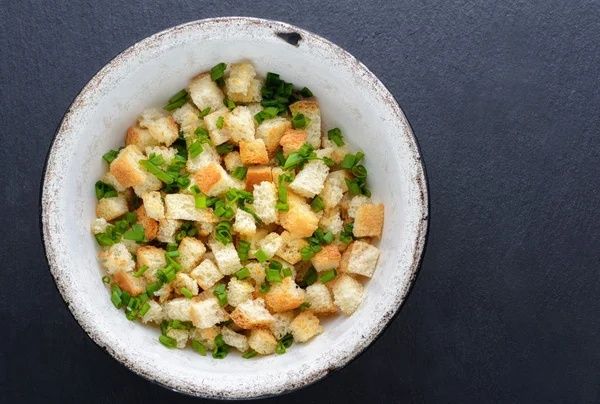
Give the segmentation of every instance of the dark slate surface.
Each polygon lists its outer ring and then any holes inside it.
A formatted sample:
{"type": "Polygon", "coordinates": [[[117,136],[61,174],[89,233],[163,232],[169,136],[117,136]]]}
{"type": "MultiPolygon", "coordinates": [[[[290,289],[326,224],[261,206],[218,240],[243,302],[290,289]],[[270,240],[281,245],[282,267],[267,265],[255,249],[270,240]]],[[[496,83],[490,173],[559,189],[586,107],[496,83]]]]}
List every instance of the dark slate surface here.
{"type": "Polygon", "coordinates": [[[46,2],[2,1],[0,8],[0,101],[2,229],[0,314],[4,328],[0,354],[0,402],[97,402],[102,403],[194,401],[140,379],[104,353],[79,328],[54,287],[43,253],[38,224],[39,187],[45,157],[55,129],[73,98],[98,69],[126,47],[155,32],[186,21],[221,15],[258,16],[286,21],[321,34],[354,54],[379,76],[401,103],[420,141],[429,174],[432,212],[429,243],[421,274],[408,303],[380,340],[351,365],[313,386],[270,402],[292,403],[331,402],[512,402],[598,402],[600,381],[599,258],[597,243],[600,237],[597,209],[600,204],[598,75],[600,26],[598,3],[575,1],[350,1],[322,2],[299,0],[289,4],[260,0],[241,4],[231,1],[194,1],[46,2]]]}

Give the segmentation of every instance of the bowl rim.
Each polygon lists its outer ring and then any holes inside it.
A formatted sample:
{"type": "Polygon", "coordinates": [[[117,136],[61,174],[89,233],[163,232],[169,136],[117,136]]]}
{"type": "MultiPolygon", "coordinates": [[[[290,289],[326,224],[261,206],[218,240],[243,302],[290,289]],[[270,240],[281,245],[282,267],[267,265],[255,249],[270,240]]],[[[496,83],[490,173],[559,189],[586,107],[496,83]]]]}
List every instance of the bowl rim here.
{"type": "MultiPolygon", "coordinates": [[[[124,49],[108,61],[83,85],[67,109],[53,134],[44,162],[40,186],[38,211],[40,232],[45,259],[61,299],[78,325],[91,340],[107,355],[133,373],[154,384],[186,396],[220,400],[254,400],[282,396],[299,390],[321,381],[334,371],[338,371],[343,369],[367,351],[385,332],[404,306],[412,291],[419,275],[429,238],[431,208],[428,175],[420,144],[404,111],[393,94],[370,69],[342,47],[319,35],[310,31],[282,21],[252,17],[236,16],[228,16],[194,20],[166,28],[142,39],[124,49]],[[45,187],[47,179],[48,164],[57,139],[67,121],[92,82],[120,60],[129,57],[133,49],[149,44],[168,34],[186,27],[218,23],[226,24],[232,22],[265,25],[275,25],[284,31],[275,33],[300,33],[302,37],[306,36],[322,42],[345,57],[348,62],[361,69],[382,90],[390,96],[398,110],[400,118],[405,125],[407,133],[412,141],[418,162],[417,171],[417,181],[421,195],[422,215],[416,239],[416,249],[411,266],[415,266],[408,283],[404,297],[391,316],[384,320],[384,324],[377,334],[373,335],[370,341],[364,346],[345,359],[344,363],[339,366],[326,369],[317,377],[276,393],[271,393],[255,396],[235,397],[198,394],[163,383],[137,370],[128,363],[113,354],[85,329],[75,314],[61,288],[49,252],[51,248],[50,237],[45,231],[46,201],[45,187]]],[[[283,41],[287,40],[280,36],[283,41]]]]}

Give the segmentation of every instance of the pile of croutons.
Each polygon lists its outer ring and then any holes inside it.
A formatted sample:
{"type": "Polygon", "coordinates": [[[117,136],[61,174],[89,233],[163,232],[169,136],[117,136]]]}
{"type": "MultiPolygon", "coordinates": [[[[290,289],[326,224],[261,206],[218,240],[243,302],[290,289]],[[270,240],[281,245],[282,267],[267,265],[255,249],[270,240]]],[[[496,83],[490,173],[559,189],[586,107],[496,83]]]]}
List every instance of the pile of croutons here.
{"type": "Polygon", "coordinates": [[[103,157],[111,167],[95,187],[98,204],[92,230],[102,249],[99,255],[108,275],[101,278],[110,290],[111,302],[131,320],[138,319],[161,326],[160,343],[171,348],[183,348],[189,343],[200,354],[223,359],[231,348],[241,351],[244,358],[283,352],[294,342],[306,342],[323,331],[320,319],[341,312],[350,317],[363,300],[363,281],[373,276],[380,252],[372,243],[381,237],[385,206],[372,203],[362,153],[351,154],[339,128],[322,131],[320,108],[308,87],[298,90],[272,72],[261,80],[250,63],[227,65],[222,63],[194,78],[185,89],[174,95],[163,109],[147,109],[140,114],[137,124],[126,131],[125,147],[107,152],[103,157]]]}

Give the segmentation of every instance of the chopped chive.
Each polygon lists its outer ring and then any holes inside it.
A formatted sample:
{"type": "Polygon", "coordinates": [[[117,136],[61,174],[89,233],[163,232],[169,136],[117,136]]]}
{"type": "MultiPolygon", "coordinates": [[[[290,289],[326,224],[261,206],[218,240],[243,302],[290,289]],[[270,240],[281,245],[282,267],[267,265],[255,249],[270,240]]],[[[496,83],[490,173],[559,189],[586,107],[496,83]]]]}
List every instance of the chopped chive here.
{"type": "Polygon", "coordinates": [[[234,109],[236,106],[236,104],[231,100],[226,97],[223,100],[224,105],[230,110],[234,109]]]}
{"type": "Polygon", "coordinates": [[[287,203],[287,188],[284,187],[286,186],[280,185],[278,191],[279,197],[279,201],[282,203],[287,203]]]}
{"type": "Polygon", "coordinates": [[[127,306],[133,310],[137,310],[139,308],[140,300],[139,298],[135,297],[131,297],[129,301],[127,306]]]}
{"type": "Polygon", "coordinates": [[[360,188],[356,180],[358,179],[351,180],[344,178],[345,181],[351,194],[354,195],[359,195],[361,192],[360,188]]]}
{"type": "Polygon", "coordinates": [[[331,232],[327,232],[323,237],[323,239],[327,244],[331,244],[335,238],[333,233],[330,231],[331,232]]]}
{"type": "Polygon", "coordinates": [[[206,356],[206,347],[201,343],[196,340],[192,340],[192,348],[202,356],[206,356]]]}
{"type": "Polygon", "coordinates": [[[317,272],[314,267],[310,267],[309,269],[304,276],[303,281],[306,285],[307,286],[313,285],[316,280],[317,280],[318,276],[317,272]]]}
{"type": "Polygon", "coordinates": [[[260,112],[256,114],[255,113],[254,118],[259,125],[263,122],[263,119],[260,113],[260,112]]]}
{"type": "Polygon", "coordinates": [[[139,312],[140,315],[143,316],[149,311],[151,307],[149,303],[144,303],[139,312]]]}
{"type": "Polygon", "coordinates": [[[214,66],[211,70],[211,79],[212,81],[216,81],[224,76],[224,72],[227,68],[227,64],[226,64],[222,62],[214,66]]]}
{"type": "Polygon", "coordinates": [[[167,257],[174,258],[179,257],[180,253],[179,251],[169,251],[165,253],[167,257]]]}
{"type": "Polygon", "coordinates": [[[250,273],[248,268],[243,268],[241,269],[235,273],[236,277],[240,280],[244,279],[250,276],[250,273]]]}
{"type": "Polygon", "coordinates": [[[310,124],[311,120],[310,118],[301,113],[298,113],[292,117],[291,122],[295,129],[304,129],[310,124]]]}
{"type": "Polygon", "coordinates": [[[121,298],[123,305],[127,306],[131,297],[131,295],[130,293],[126,291],[122,291],[121,298]]]}
{"type": "Polygon", "coordinates": [[[309,246],[305,246],[307,247],[303,247],[300,251],[301,255],[303,261],[308,261],[313,258],[315,253],[311,247],[309,246]]]}
{"type": "Polygon", "coordinates": [[[329,167],[331,167],[335,165],[334,161],[331,158],[327,157],[323,157],[323,162],[329,167]]]}
{"type": "Polygon", "coordinates": [[[188,100],[186,98],[182,98],[172,103],[170,103],[163,107],[164,110],[171,111],[180,107],[185,104],[188,100]]]}
{"type": "Polygon", "coordinates": [[[279,166],[283,166],[285,164],[285,160],[286,161],[282,151],[280,150],[279,149],[275,155],[276,158],[279,166]]]}
{"type": "Polygon", "coordinates": [[[189,146],[188,151],[191,158],[194,158],[201,154],[204,150],[200,141],[198,140],[197,140],[189,146]]]}
{"type": "Polygon", "coordinates": [[[286,267],[287,268],[284,268],[282,272],[284,277],[292,276],[292,272],[291,269],[286,267]]]}
{"type": "Polygon", "coordinates": [[[320,279],[323,284],[324,284],[330,281],[336,277],[337,275],[337,271],[334,269],[332,269],[322,274],[320,279]]]}
{"type": "Polygon", "coordinates": [[[100,233],[95,235],[96,240],[100,246],[112,246],[116,242],[113,240],[104,233],[100,233]]]}
{"type": "Polygon", "coordinates": [[[217,297],[220,306],[222,307],[227,305],[228,303],[226,288],[226,284],[219,284],[215,289],[212,294],[217,297]]]}
{"type": "Polygon", "coordinates": [[[202,119],[211,112],[211,107],[208,107],[203,110],[202,110],[198,116],[198,119],[202,119]]]}
{"type": "Polygon", "coordinates": [[[253,350],[251,350],[242,355],[242,358],[246,359],[250,359],[256,356],[257,355],[257,351],[253,350]]]}
{"type": "Polygon", "coordinates": [[[126,316],[126,317],[129,321],[133,321],[137,319],[138,312],[137,310],[133,310],[129,308],[127,308],[125,312],[126,316]]]}
{"type": "Polygon", "coordinates": [[[343,169],[347,169],[351,170],[353,168],[356,163],[356,156],[355,156],[351,154],[346,154],[341,165],[342,170],[343,169]]]}
{"type": "Polygon", "coordinates": [[[347,245],[349,245],[352,240],[352,237],[345,234],[340,234],[340,241],[341,241],[347,245]]]}
{"type": "Polygon", "coordinates": [[[192,292],[190,291],[186,288],[181,288],[180,291],[180,293],[189,299],[191,299],[193,296],[192,292]]]}
{"type": "Polygon", "coordinates": [[[160,180],[167,184],[172,184],[174,180],[171,176],[167,174],[150,161],[148,160],[140,160],[139,163],[141,166],[145,168],[158,178],[160,180]]]}
{"type": "Polygon", "coordinates": [[[127,239],[128,240],[132,240],[138,242],[146,242],[146,239],[144,230],[142,225],[140,224],[134,224],[131,229],[124,233],[123,238],[127,239]]]}
{"type": "Polygon", "coordinates": [[[286,353],[286,349],[290,347],[293,343],[293,336],[290,334],[286,334],[278,343],[276,349],[277,354],[282,354],[286,353]]]}
{"type": "Polygon", "coordinates": [[[119,297],[122,295],[122,291],[120,287],[119,287],[116,283],[111,286],[111,293],[115,293],[116,292],[119,297]]]}
{"type": "Polygon", "coordinates": [[[269,265],[270,270],[271,269],[275,269],[279,271],[280,270],[284,267],[283,266],[280,262],[276,261],[271,261],[269,265]]]}
{"type": "Polygon", "coordinates": [[[188,94],[186,90],[184,89],[182,89],[182,90],[175,94],[174,96],[169,99],[168,103],[170,104],[175,102],[187,96],[188,94]]]}
{"type": "Polygon", "coordinates": [[[176,243],[168,243],[166,249],[168,252],[177,250],[178,246],[178,244],[176,243]]]}
{"type": "Polygon", "coordinates": [[[134,275],[134,277],[138,278],[142,276],[144,273],[149,267],[147,265],[143,265],[134,275]]]}
{"type": "Polygon", "coordinates": [[[229,244],[232,240],[231,228],[232,226],[230,222],[226,221],[220,221],[215,228],[215,239],[225,245],[229,244]]]}
{"type": "Polygon", "coordinates": [[[246,261],[248,258],[249,252],[251,245],[247,241],[241,240],[238,244],[238,257],[239,257],[241,261],[246,261]]]}
{"type": "Polygon", "coordinates": [[[258,261],[262,263],[266,262],[269,258],[268,254],[263,251],[264,250],[260,249],[254,254],[254,257],[258,259],[258,261]]]}
{"type": "Polygon", "coordinates": [[[305,302],[301,304],[299,308],[301,312],[305,310],[311,306],[311,303],[309,302],[305,302]]]}
{"type": "Polygon", "coordinates": [[[141,305],[142,304],[149,300],[149,297],[147,293],[143,293],[137,296],[140,300],[141,305]]]}
{"type": "Polygon", "coordinates": [[[233,172],[231,176],[234,178],[241,180],[245,180],[244,179],[246,176],[248,169],[249,168],[243,167],[236,167],[233,172]]]}
{"type": "Polygon", "coordinates": [[[267,293],[270,289],[270,284],[266,282],[262,284],[260,289],[259,290],[260,293],[267,293]]]}
{"type": "Polygon", "coordinates": [[[219,129],[223,129],[224,121],[224,120],[223,116],[221,116],[217,119],[216,123],[216,127],[219,129]]]}
{"type": "Polygon", "coordinates": [[[162,286],[160,283],[161,282],[156,282],[147,286],[146,289],[147,292],[150,297],[154,296],[154,292],[158,291],[162,286]]]}
{"type": "Polygon", "coordinates": [[[109,284],[111,280],[109,276],[103,276],[102,278],[102,282],[105,284],[109,284]]]}
{"type": "Polygon", "coordinates": [[[113,161],[118,157],[119,151],[111,150],[109,152],[105,153],[102,157],[106,162],[110,164],[113,161]]]}
{"type": "Polygon", "coordinates": [[[114,187],[101,181],[97,181],[95,184],[95,191],[97,199],[116,197],[118,196],[118,194],[114,187]]]}
{"type": "Polygon", "coordinates": [[[277,282],[282,282],[282,279],[280,275],[280,271],[276,269],[267,269],[266,272],[266,279],[267,281],[272,283],[274,282],[279,283],[277,282]]]}
{"type": "Polygon", "coordinates": [[[120,309],[122,305],[122,300],[118,292],[114,291],[111,295],[111,300],[114,306],[118,309],[120,309]]]}
{"type": "Polygon", "coordinates": [[[137,214],[132,212],[129,212],[125,214],[125,220],[131,224],[134,224],[137,220],[137,214]]]}
{"type": "Polygon", "coordinates": [[[332,141],[339,147],[344,146],[345,144],[342,139],[342,136],[341,131],[339,128],[335,128],[328,131],[328,139],[332,141]]]}
{"type": "Polygon", "coordinates": [[[216,150],[219,155],[221,155],[229,153],[233,150],[235,146],[231,143],[224,143],[216,147],[216,150]]]}
{"type": "Polygon", "coordinates": [[[362,165],[357,165],[352,168],[352,173],[355,177],[359,178],[363,178],[367,177],[367,172],[366,168],[362,165]]]}
{"type": "Polygon", "coordinates": [[[173,338],[169,337],[165,335],[160,335],[158,339],[161,344],[168,348],[175,348],[177,344],[177,341],[173,338]]]}
{"type": "Polygon", "coordinates": [[[322,211],[325,207],[323,202],[320,196],[316,196],[312,201],[311,204],[310,204],[313,211],[316,212],[322,211]]]}
{"type": "Polygon", "coordinates": [[[275,87],[279,85],[281,81],[280,76],[279,74],[268,72],[266,76],[266,86],[270,88],[271,87],[275,87]]]}
{"type": "Polygon", "coordinates": [[[307,87],[303,87],[299,92],[300,95],[305,98],[314,96],[313,95],[313,94],[307,87]]]}
{"type": "Polygon", "coordinates": [[[280,211],[289,211],[289,204],[285,203],[279,203],[277,204],[276,205],[276,209],[280,211]]]}

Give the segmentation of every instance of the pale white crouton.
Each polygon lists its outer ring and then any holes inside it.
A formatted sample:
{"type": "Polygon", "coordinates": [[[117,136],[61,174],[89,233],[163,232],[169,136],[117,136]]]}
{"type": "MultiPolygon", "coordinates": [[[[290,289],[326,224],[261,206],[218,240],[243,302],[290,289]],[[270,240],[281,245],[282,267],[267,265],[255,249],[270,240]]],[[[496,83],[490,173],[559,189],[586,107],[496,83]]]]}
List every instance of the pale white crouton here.
{"type": "Polygon", "coordinates": [[[311,260],[314,267],[318,272],[327,271],[331,269],[336,269],[339,267],[341,259],[341,255],[338,249],[335,245],[330,244],[322,247],[322,250],[316,253],[311,260]]]}
{"type": "Polygon", "coordinates": [[[97,234],[104,233],[106,230],[107,225],[108,227],[108,222],[103,218],[98,218],[93,221],[91,226],[91,230],[93,234],[97,234]]]}
{"type": "Polygon", "coordinates": [[[204,120],[198,118],[200,113],[189,101],[179,108],[175,109],[172,113],[172,116],[175,121],[180,127],[181,131],[183,131],[185,135],[192,135],[199,126],[205,128],[204,120]]]}
{"type": "Polygon", "coordinates": [[[254,139],[255,129],[252,116],[248,108],[244,106],[238,106],[229,113],[224,116],[224,127],[228,132],[233,142],[238,143],[242,141],[253,141],[254,139]]]}
{"type": "Polygon", "coordinates": [[[158,156],[162,156],[166,163],[158,167],[165,169],[169,165],[171,161],[177,154],[177,150],[173,148],[169,147],[159,146],[150,146],[145,148],[146,156],[151,156],[149,155],[154,154],[158,156]]]}
{"type": "MultiPolygon", "coordinates": [[[[254,102],[246,105],[250,112],[253,117],[264,109],[260,102],[254,102]]],[[[253,120],[255,127],[255,129],[259,125],[255,118],[253,120]]],[[[259,92],[260,94],[260,90],[259,88],[259,92]]]]}
{"type": "Polygon", "coordinates": [[[114,274],[114,280],[117,285],[124,291],[126,291],[132,295],[132,296],[136,296],[144,292],[146,285],[143,279],[134,277],[131,272],[118,272],[114,274]]]}
{"type": "Polygon", "coordinates": [[[254,290],[254,286],[250,283],[244,280],[239,280],[234,276],[232,276],[228,284],[227,288],[227,292],[228,302],[231,306],[236,307],[241,304],[248,300],[252,299],[253,294],[254,290]]]}
{"type": "Polygon", "coordinates": [[[213,215],[212,210],[204,208],[200,209],[195,207],[195,198],[193,195],[185,194],[167,194],[165,197],[166,219],[174,219],[192,221],[208,222],[212,221],[213,215]]]}
{"type": "Polygon", "coordinates": [[[241,209],[237,209],[235,216],[235,221],[233,225],[233,230],[238,233],[247,236],[253,236],[256,232],[256,223],[254,217],[249,213],[241,209]]]}
{"type": "Polygon", "coordinates": [[[163,184],[157,177],[151,174],[148,174],[143,182],[139,184],[133,186],[133,189],[136,195],[140,197],[145,193],[162,189],[163,184]]]}
{"type": "Polygon", "coordinates": [[[284,277],[281,283],[276,283],[272,284],[269,291],[264,296],[266,307],[272,312],[283,312],[297,308],[305,301],[305,292],[297,285],[292,277],[284,277]]]}
{"type": "Polygon", "coordinates": [[[133,254],[137,254],[137,251],[142,245],[133,240],[122,239],[120,243],[124,244],[128,251],[133,254]]]}
{"type": "Polygon", "coordinates": [[[227,314],[223,308],[219,306],[218,300],[215,298],[208,298],[210,299],[194,301],[191,305],[191,316],[193,324],[196,327],[202,329],[211,327],[219,323],[227,320],[227,314]]]}
{"type": "Polygon", "coordinates": [[[340,233],[343,229],[343,221],[339,212],[339,208],[335,207],[335,208],[329,210],[324,213],[320,220],[319,225],[325,232],[330,232],[335,235],[340,233]]]}
{"type": "Polygon", "coordinates": [[[113,220],[123,215],[128,212],[128,207],[127,200],[125,196],[121,194],[116,197],[107,198],[103,198],[99,200],[96,208],[96,217],[109,221],[113,220]]]}
{"type": "Polygon", "coordinates": [[[215,256],[219,270],[224,275],[230,275],[234,273],[242,267],[238,254],[233,243],[225,245],[217,241],[214,241],[209,243],[211,249],[215,256]]]}
{"type": "Polygon", "coordinates": [[[255,234],[250,237],[246,236],[241,237],[241,239],[250,243],[250,245],[249,256],[252,258],[259,248],[259,242],[270,233],[267,229],[262,228],[257,230],[255,234]]]}
{"type": "MultiPolygon", "coordinates": [[[[212,163],[220,164],[220,157],[216,151],[217,150],[204,142],[202,145],[203,150],[198,156],[192,157],[188,155],[188,159],[186,163],[186,168],[188,172],[194,173],[198,171],[212,163]]],[[[190,180],[194,179],[192,177],[190,180]]]]}
{"type": "Polygon", "coordinates": [[[292,193],[288,193],[288,200],[289,210],[286,212],[281,212],[279,216],[281,224],[284,228],[297,237],[310,237],[318,227],[319,218],[312,210],[309,204],[302,198],[292,193]]]}
{"type": "Polygon", "coordinates": [[[278,233],[273,232],[268,234],[265,238],[259,241],[258,244],[259,248],[263,250],[269,257],[269,259],[273,257],[282,245],[283,243],[282,237],[278,233]]]}
{"type": "Polygon", "coordinates": [[[325,329],[320,325],[319,320],[309,309],[305,311],[300,313],[292,322],[290,326],[290,331],[294,338],[294,342],[305,342],[315,336],[319,334],[325,329]]]}
{"type": "Polygon", "coordinates": [[[344,179],[345,177],[342,171],[336,171],[329,174],[326,179],[323,188],[319,194],[321,198],[326,209],[330,209],[335,207],[339,204],[342,199],[344,192],[347,191],[347,186],[344,179]],[[340,176],[339,172],[342,172],[340,176]]]}
{"type": "Polygon", "coordinates": [[[203,329],[196,328],[190,332],[190,338],[199,342],[204,345],[207,349],[211,350],[215,348],[216,345],[214,341],[217,336],[221,333],[221,327],[217,326],[207,328],[203,329]]]}
{"type": "Polygon", "coordinates": [[[260,354],[267,355],[275,353],[277,345],[277,341],[271,332],[265,329],[253,329],[250,333],[248,340],[249,347],[251,348],[260,354]]]}
{"type": "Polygon", "coordinates": [[[306,300],[310,305],[310,309],[313,313],[318,314],[328,314],[335,313],[337,309],[330,292],[328,288],[320,282],[316,282],[306,288],[306,300]]]}
{"type": "Polygon", "coordinates": [[[240,327],[246,329],[268,327],[273,323],[274,319],[270,312],[265,307],[265,301],[261,298],[254,300],[249,300],[239,305],[230,315],[232,320],[240,327]]]}
{"type": "Polygon", "coordinates": [[[253,79],[246,95],[241,93],[227,92],[229,99],[237,103],[245,103],[260,102],[262,99],[261,89],[263,86],[263,82],[257,79],[253,79]]]}
{"type": "Polygon", "coordinates": [[[242,161],[238,152],[234,151],[229,153],[224,157],[224,161],[227,171],[231,173],[232,172],[238,167],[243,167],[244,165],[242,161]]]}
{"type": "Polygon", "coordinates": [[[204,259],[196,268],[192,270],[190,274],[193,279],[195,279],[202,289],[206,290],[211,288],[219,281],[224,277],[212,260],[208,259],[204,259]]]}
{"type": "Polygon", "coordinates": [[[293,115],[301,113],[312,120],[305,129],[307,133],[307,143],[309,143],[316,149],[320,148],[321,144],[321,119],[320,110],[317,101],[299,101],[290,105],[290,109],[293,115]]]}
{"type": "Polygon", "coordinates": [[[152,246],[142,246],[137,251],[137,270],[144,266],[149,268],[142,274],[148,283],[152,283],[157,281],[156,274],[157,270],[162,269],[166,267],[166,260],[165,256],[166,250],[152,246]]]}
{"type": "Polygon", "coordinates": [[[230,67],[231,70],[229,76],[225,81],[226,87],[226,91],[228,95],[238,93],[246,96],[250,90],[253,79],[257,76],[254,67],[248,63],[243,63],[241,64],[231,64],[230,67]]]}
{"type": "Polygon", "coordinates": [[[125,146],[133,145],[138,146],[139,150],[143,150],[149,146],[156,146],[160,144],[160,142],[150,135],[150,133],[147,129],[143,129],[138,127],[130,127],[127,132],[125,142],[125,146]]]}
{"type": "Polygon", "coordinates": [[[301,255],[300,250],[304,247],[308,246],[309,244],[307,241],[300,237],[297,237],[288,231],[286,229],[281,235],[282,244],[277,251],[276,255],[282,258],[287,261],[291,264],[295,264],[301,260],[301,255]]]}
{"type": "Polygon", "coordinates": [[[384,218],[384,205],[382,204],[374,205],[376,204],[367,204],[359,207],[356,214],[353,230],[354,237],[375,237],[380,238],[382,230],[384,218]]]}
{"type": "Polygon", "coordinates": [[[350,273],[362,275],[368,277],[372,277],[381,251],[376,247],[362,241],[354,241],[344,253],[342,260],[339,267],[340,271],[350,273]]]}
{"type": "Polygon", "coordinates": [[[193,269],[199,265],[203,258],[206,251],[206,248],[202,242],[202,241],[192,237],[184,237],[181,241],[178,248],[180,255],[175,259],[182,267],[181,272],[188,273],[193,269]]]}
{"type": "Polygon", "coordinates": [[[194,222],[194,226],[197,228],[199,237],[200,236],[207,236],[211,234],[214,230],[214,226],[215,227],[213,223],[203,222],[194,222]]]}
{"type": "Polygon", "coordinates": [[[299,195],[306,197],[311,198],[320,193],[323,189],[325,181],[329,173],[329,167],[321,160],[313,160],[308,162],[300,172],[296,176],[290,185],[290,188],[299,195]]]}
{"type": "Polygon", "coordinates": [[[184,329],[168,329],[166,336],[175,339],[176,343],[176,348],[181,349],[185,348],[186,345],[189,337],[189,331],[184,329]]]}
{"type": "Polygon", "coordinates": [[[224,343],[233,347],[237,349],[241,352],[244,352],[248,350],[248,340],[246,336],[242,334],[239,334],[235,332],[228,327],[223,327],[221,330],[222,337],[224,343]]]}
{"type": "Polygon", "coordinates": [[[347,275],[343,274],[337,279],[336,279],[332,287],[335,304],[340,308],[343,313],[349,316],[358,308],[363,298],[363,287],[359,282],[347,275]]]}
{"type": "Polygon", "coordinates": [[[269,163],[269,159],[267,151],[264,143],[262,139],[255,139],[257,140],[240,141],[239,145],[240,153],[240,157],[243,163],[249,165],[264,165],[269,163]]]}
{"type": "Polygon", "coordinates": [[[225,116],[229,114],[229,111],[227,107],[222,106],[222,107],[216,110],[211,110],[211,113],[204,117],[204,121],[207,129],[209,132],[209,136],[214,146],[217,146],[224,143],[228,141],[231,137],[227,129],[225,128],[224,123],[225,116]],[[219,118],[223,118],[223,124],[220,129],[217,125],[219,118]]]}
{"type": "MultiPolygon", "coordinates": [[[[164,303],[170,299],[173,291],[172,289],[172,285],[168,283],[167,284],[163,284],[163,285],[158,291],[154,292],[154,296],[158,296],[160,304],[164,303]]],[[[163,315],[164,313],[164,308],[163,310],[163,315]]]]}
{"type": "Polygon", "coordinates": [[[116,191],[120,193],[125,192],[127,188],[121,185],[116,179],[113,173],[109,171],[108,171],[102,179],[102,183],[103,182],[112,186],[116,191]]]}
{"type": "Polygon", "coordinates": [[[265,271],[266,265],[256,261],[251,261],[246,264],[246,269],[247,267],[250,273],[250,277],[254,280],[257,285],[262,285],[265,281],[266,275],[265,271]]]}
{"type": "Polygon", "coordinates": [[[163,304],[163,312],[166,318],[170,320],[191,321],[192,317],[190,311],[192,305],[192,301],[185,297],[180,297],[171,300],[163,304]]]}
{"type": "Polygon", "coordinates": [[[173,117],[164,115],[161,111],[155,108],[150,108],[142,111],[138,120],[139,125],[143,128],[147,128],[153,138],[159,142],[169,146],[177,140],[179,136],[179,129],[173,117]]]}
{"type": "Polygon", "coordinates": [[[348,217],[352,218],[356,218],[356,215],[360,206],[368,204],[371,204],[371,199],[368,197],[364,195],[357,195],[352,198],[349,203],[347,213],[348,217]]]}
{"type": "Polygon", "coordinates": [[[273,314],[274,321],[269,328],[276,338],[279,340],[285,336],[286,334],[290,333],[290,326],[294,318],[294,311],[287,311],[289,312],[277,313],[273,314]]]}
{"type": "Polygon", "coordinates": [[[346,154],[350,154],[350,148],[346,143],[342,146],[337,146],[337,144],[327,138],[327,133],[322,138],[322,147],[332,149],[331,157],[335,164],[341,164],[346,154]]]}
{"type": "Polygon", "coordinates": [[[223,105],[224,94],[216,83],[212,81],[210,72],[206,72],[199,75],[192,80],[188,86],[188,91],[190,94],[192,100],[198,109],[201,111],[210,106],[211,111],[215,111],[222,107],[223,105]]]}
{"type": "Polygon", "coordinates": [[[254,200],[253,208],[255,212],[264,224],[276,223],[278,219],[278,211],[275,206],[278,202],[278,190],[274,183],[264,181],[264,182],[254,186],[253,194],[254,200]]]}
{"type": "Polygon", "coordinates": [[[114,274],[118,272],[129,272],[133,271],[135,264],[130,253],[122,243],[115,243],[108,250],[102,251],[97,255],[104,261],[103,264],[109,274],[114,274]]]}
{"type": "Polygon", "coordinates": [[[146,323],[150,322],[159,323],[165,318],[162,311],[162,306],[158,303],[151,299],[146,302],[149,304],[150,308],[142,318],[142,323],[146,323]]]}
{"type": "Polygon", "coordinates": [[[160,192],[156,191],[145,193],[141,196],[146,212],[147,216],[155,220],[160,220],[165,218],[165,213],[164,204],[160,192]]]}
{"type": "Polygon", "coordinates": [[[209,196],[217,196],[227,191],[231,187],[232,181],[231,177],[227,173],[219,164],[212,162],[195,173],[195,179],[197,184],[203,193],[209,196]]]}
{"type": "Polygon", "coordinates": [[[279,145],[281,139],[287,130],[292,128],[292,125],[290,121],[282,117],[275,117],[275,118],[264,120],[256,129],[255,138],[263,140],[269,154],[275,153],[279,145]]]}
{"type": "Polygon", "coordinates": [[[174,283],[174,289],[177,294],[182,295],[181,289],[184,288],[191,292],[194,296],[199,294],[199,288],[197,282],[191,277],[187,274],[180,272],[176,274],[176,279],[174,283]]]}
{"type": "Polygon", "coordinates": [[[165,243],[175,243],[175,236],[180,227],[183,225],[183,221],[179,220],[171,219],[163,219],[159,221],[159,227],[157,237],[158,241],[165,243]]]}

